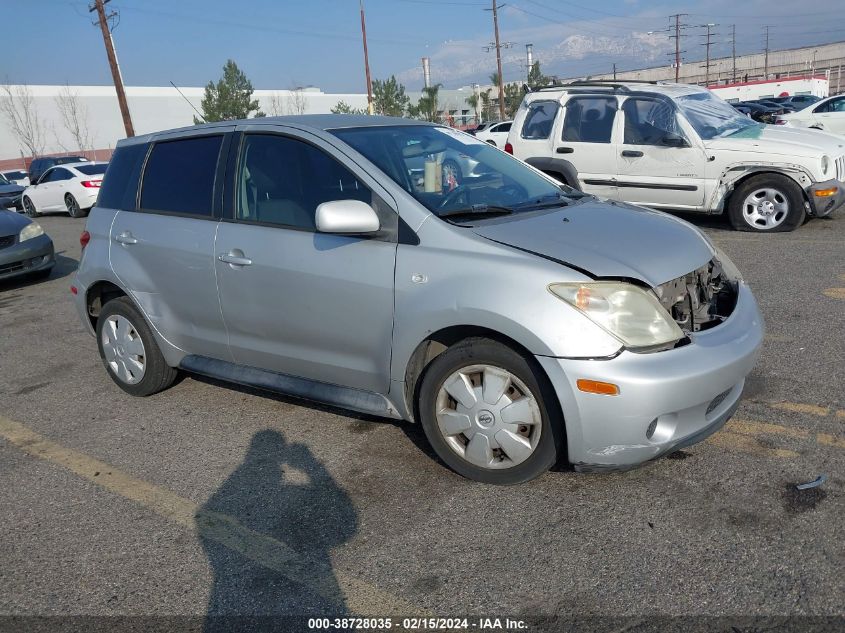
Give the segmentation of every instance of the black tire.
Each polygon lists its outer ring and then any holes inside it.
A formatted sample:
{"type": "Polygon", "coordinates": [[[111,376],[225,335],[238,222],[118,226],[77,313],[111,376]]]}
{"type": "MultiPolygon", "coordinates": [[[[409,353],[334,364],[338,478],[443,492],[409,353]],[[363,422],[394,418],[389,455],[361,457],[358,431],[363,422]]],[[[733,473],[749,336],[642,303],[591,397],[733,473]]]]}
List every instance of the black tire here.
{"type": "Polygon", "coordinates": [[[785,232],[792,231],[802,224],[806,216],[804,196],[800,186],[793,180],[787,176],[770,173],[750,177],[740,184],[733,192],[728,202],[728,218],[734,230],[756,232],[785,232]],[[778,191],[783,198],[788,202],[788,211],[785,218],[776,226],[769,228],[762,226],[753,226],[745,219],[743,206],[747,197],[755,191],[761,189],[772,189],[778,191]]]}
{"type": "Polygon", "coordinates": [[[463,177],[462,171],[458,163],[453,160],[449,159],[443,162],[441,167],[442,171],[442,179],[445,184],[446,181],[447,169],[451,169],[454,173],[457,185],[461,184],[463,177]]]}
{"type": "Polygon", "coordinates": [[[37,210],[29,197],[24,196],[22,200],[22,204],[24,209],[25,214],[29,217],[34,218],[39,216],[40,214],[37,210]]]}
{"type": "Polygon", "coordinates": [[[442,461],[460,475],[480,482],[501,485],[513,485],[534,479],[551,468],[565,453],[565,431],[562,414],[555,394],[547,378],[535,361],[527,358],[501,343],[486,338],[469,338],[456,344],[435,358],[424,371],[418,391],[418,406],[419,418],[429,442],[442,461]],[[502,469],[489,469],[474,465],[462,457],[449,446],[439,428],[436,416],[437,396],[445,380],[455,371],[473,365],[489,365],[506,370],[523,382],[535,397],[542,418],[540,437],[534,452],[523,462],[511,467],[502,469]]]}
{"type": "Polygon", "coordinates": [[[495,141],[491,140],[486,140],[487,143],[495,147],[497,147],[497,145],[495,141]]]}
{"type": "Polygon", "coordinates": [[[66,207],[71,218],[77,218],[84,217],[88,214],[80,208],[78,203],[72,194],[67,193],[64,199],[66,207]]]}
{"type": "Polygon", "coordinates": [[[127,297],[118,297],[106,303],[99,316],[96,330],[98,346],[100,356],[107,373],[117,385],[127,393],[131,395],[140,397],[152,395],[169,387],[177,377],[177,370],[167,365],[145,319],[133,304],[127,297]],[[108,364],[103,347],[103,329],[109,317],[119,315],[128,321],[143,343],[145,355],[145,368],[143,378],[135,384],[129,384],[118,377],[108,364]]]}

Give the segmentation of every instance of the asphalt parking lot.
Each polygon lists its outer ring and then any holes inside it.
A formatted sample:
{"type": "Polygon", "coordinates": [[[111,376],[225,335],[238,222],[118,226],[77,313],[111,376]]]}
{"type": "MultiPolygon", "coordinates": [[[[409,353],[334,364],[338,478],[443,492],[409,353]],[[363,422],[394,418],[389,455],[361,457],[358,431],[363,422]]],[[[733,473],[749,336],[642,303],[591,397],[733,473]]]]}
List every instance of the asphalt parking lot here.
{"type": "Polygon", "coordinates": [[[628,473],[589,475],[557,470],[525,485],[503,488],[470,483],[433,459],[419,427],[360,416],[187,375],[170,389],[147,399],[132,399],[113,385],[100,363],[94,340],[82,330],[67,290],[80,252],[78,238],[85,222],[58,215],[39,219],[54,241],[60,259],[48,281],[0,286],[0,615],[194,616],[219,615],[402,615],[526,617],[568,618],[594,616],[845,616],[845,508],[842,473],[845,459],[845,215],[811,222],[790,234],[760,235],[734,233],[717,222],[697,223],[733,258],[755,291],[768,325],[764,351],[733,422],[706,442],[628,473]],[[829,478],[821,487],[798,493],[793,486],[824,474],[829,478]]]}

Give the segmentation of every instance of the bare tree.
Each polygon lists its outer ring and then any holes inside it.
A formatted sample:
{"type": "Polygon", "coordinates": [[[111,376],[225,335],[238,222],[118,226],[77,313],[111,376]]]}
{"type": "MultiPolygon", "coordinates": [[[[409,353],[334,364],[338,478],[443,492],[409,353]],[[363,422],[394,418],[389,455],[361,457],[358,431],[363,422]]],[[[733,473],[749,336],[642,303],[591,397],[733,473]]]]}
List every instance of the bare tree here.
{"type": "Polygon", "coordinates": [[[0,111],[5,119],[8,127],[23,148],[33,157],[40,155],[44,152],[46,144],[46,125],[40,117],[31,91],[28,85],[12,85],[7,83],[0,86],[0,111]]]}
{"type": "Polygon", "coordinates": [[[277,93],[273,93],[270,98],[270,104],[268,109],[271,116],[281,116],[285,114],[285,106],[283,100],[277,93]]]}
{"type": "Polygon", "coordinates": [[[55,100],[65,128],[73,138],[77,147],[81,152],[93,148],[92,139],[89,127],[87,107],[80,100],[78,94],[73,92],[67,84],[60,91],[55,100]]]}
{"type": "Polygon", "coordinates": [[[307,99],[301,87],[296,87],[291,89],[286,99],[286,110],[288,114],[295,115],[300,115],[305,113],[307,109],[307,99]]]}

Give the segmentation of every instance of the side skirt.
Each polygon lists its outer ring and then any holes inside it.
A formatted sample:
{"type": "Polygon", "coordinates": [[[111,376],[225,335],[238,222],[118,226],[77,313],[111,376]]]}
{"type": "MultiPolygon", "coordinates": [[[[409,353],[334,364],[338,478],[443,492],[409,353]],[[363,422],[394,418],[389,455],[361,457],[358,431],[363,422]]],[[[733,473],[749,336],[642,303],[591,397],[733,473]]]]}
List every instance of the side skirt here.
{"type": "Polygon", "coordinates": [[[396,407],[383,395],[368,391],[355,389],[288,375],[267,370],[239,365],[229,362],[197,355],[188,355],[183,358],[179,366],[186,371],[226,381],[292,396],[314,402],[329,404],[362,413],[397,419],[403,419],[396,407]]]}

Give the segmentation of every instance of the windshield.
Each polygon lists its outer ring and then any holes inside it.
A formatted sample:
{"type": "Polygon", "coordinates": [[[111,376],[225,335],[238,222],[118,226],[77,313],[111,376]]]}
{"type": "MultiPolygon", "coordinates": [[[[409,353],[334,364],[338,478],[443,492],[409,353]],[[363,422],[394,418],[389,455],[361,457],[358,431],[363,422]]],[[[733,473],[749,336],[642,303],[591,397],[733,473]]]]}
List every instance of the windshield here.
{"type": "Polygon", "coordinates": [[[740,113],[731,105],[709,92],[700,92],[679,97],[675,100],[681,111],[702,139],[706,140],[728,136],[759,125],[740,113]]]}
{"type": "Polygon", "coordinates": [[[568,203],[567,192],[504,152],[472,136],[450,128],[424,125],[401,125],[339,129],[330,131],[366,157],[428,209],[440,217],[489,213],[518,213],[546,206],[560,206],[568,203]]]}
{"type": "Polygon", "coordinates": [[[5,175],[1,174],[0,175],[0,184],[11,184],[9,180],[7,179],[5,175]]]}

